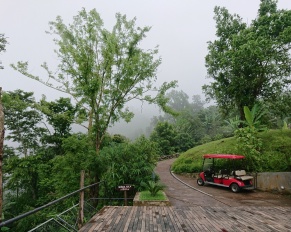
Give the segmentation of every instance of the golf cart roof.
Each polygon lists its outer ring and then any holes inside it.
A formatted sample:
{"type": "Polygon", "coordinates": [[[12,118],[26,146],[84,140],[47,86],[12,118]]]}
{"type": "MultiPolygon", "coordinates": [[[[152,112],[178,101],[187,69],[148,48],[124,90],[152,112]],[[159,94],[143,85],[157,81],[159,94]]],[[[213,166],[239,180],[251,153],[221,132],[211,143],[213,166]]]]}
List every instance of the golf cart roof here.
{"type": "Polygon", "coordinates": [[[202,156],[205,158],[215,158],[230,159],[244,159],[245,157],[241,155],[224,154],[223,154],[206,154],[202,156]]]}

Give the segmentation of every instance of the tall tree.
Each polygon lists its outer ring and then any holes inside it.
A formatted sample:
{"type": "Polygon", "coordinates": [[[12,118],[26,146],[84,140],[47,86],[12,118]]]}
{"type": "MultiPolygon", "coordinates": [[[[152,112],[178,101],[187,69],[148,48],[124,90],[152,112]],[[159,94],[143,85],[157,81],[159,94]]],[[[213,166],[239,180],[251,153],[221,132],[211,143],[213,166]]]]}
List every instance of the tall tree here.
{"type": "Polygon", "coordinates": [[[181,90],[179,91],[175,90],[171,90],[167,95],[167,96],[169,99],[169,106],[173,109],[179,112],[189,108],[190,103],[189,102],[189,97],[186,93],[181,90]]]}
{"type": "Polygon", "coordinates": [[[206,58],[207,75],[215,80],[210,84],[202,87],[209,98],[215,99],[222,112],[227,115],[234,110],[240,113],[240,119],[244,120],[244,105],[252,108],[258,100],[271,101],[278,94],[290,85],[291,63],[290,49],[291,47],[291,10],[277,10],[277,0],[261,0],[257,18],[248,25],[236,14],[231,15],[226,8],[219,7],[215,7],[216,32],[217,38],[214,42],[208,42],[208,54],[206,58]]]}
{"type": "Polygon", "coordinates": [[[166,106],[167,100],[164,95],[168,89],[175,86],[176,82],[165,83],[159,88],[154,87],[157,69],[161,62],[161,59],[157,57],[158,48],[145,50],[139,46],[151,27],[138,27],[135,25],[136,19],[128,20],[125,15],[116,14],[116,23],[111,31],[104,28],[102,20],[95,9],[88,12],[83,8],[76,17],[75,16],[72,24],[65,25],[61,17],[57,17],[56,21],[50,23],[50,33],[56,35],[55,43],[59,47],[56,51],[60,61],[58,72],[55,76],[54,72],[50,71],[46,63],[41,66],[48,72],[49,80],[53,80],[60,84],[59,86],[53,86],[51,82],[42,79],[28,73],[28,62],[20,62],[16,65],[11,65],[19,72],[44,84],[70,94],[76,101],[79,108],[79,115],[83,122],[89,122],[87,127],[90,134],[95,136],[96,151],[98,152],[107,130],[112,125],[122,118],[129,122],[133,118],[133,113],[126,107],[126,103],[134,99],[157,104],[166,112],[170,109],[166,106]],[[158,94],[151,96],[152,90],[158,94]]]}

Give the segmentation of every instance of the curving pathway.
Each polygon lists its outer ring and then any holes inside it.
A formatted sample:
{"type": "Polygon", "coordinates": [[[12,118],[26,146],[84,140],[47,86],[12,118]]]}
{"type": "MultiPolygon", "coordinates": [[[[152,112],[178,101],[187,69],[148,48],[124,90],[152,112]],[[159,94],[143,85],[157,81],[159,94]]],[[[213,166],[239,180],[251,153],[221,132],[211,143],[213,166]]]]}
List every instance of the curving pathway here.
{"type": "Polygon", "coordinates": [[[168,187],[165,190],[166,194],[171,202],[173,206],[219,206],[227,207],[232,206],[291,206],[291,197],[278,194],[274,194],[266,192],[256,191],[248,191],[246,190],[239,193],[233,193],[227,188],[211,186],[198,186],[195,179],[193,178],[175,174],[175,176],[188,185],[194,187],[190,188],[183,184],[172,176],[169,171],[171,165],[175,159],[171,159],[158,162],[155,172],[160,176],[161,182],[165,184],[168,187]],[[197,192],[193,188],[194,188],[198,190],[197,192]],[[206,194],[200,193],[202,192],[206,194]]]}

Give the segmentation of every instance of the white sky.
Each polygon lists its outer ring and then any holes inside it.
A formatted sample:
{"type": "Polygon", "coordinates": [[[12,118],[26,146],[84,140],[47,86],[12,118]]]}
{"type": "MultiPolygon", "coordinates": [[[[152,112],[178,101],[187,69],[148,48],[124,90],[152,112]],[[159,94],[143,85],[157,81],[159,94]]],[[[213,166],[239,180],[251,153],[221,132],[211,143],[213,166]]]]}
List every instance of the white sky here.
{"type": "MultiPolygon", "coordinates": [[[[55,47],[51,36],[45,33],[48,28],[48,21],[54,21],[57,15],[61,16],[65,22],[71,22],[73,16],[77,14],[83,7],[88,11],[94,8],[99,12],[106,26],[111,29],[115,21],[115,13],[119,12],[126,15],[129,19],[136,17],[138,26],[153,26],[144,42],[147,47],[152,48],[158,45],[162,62],[158,72],[158,85],[165,81],[178,80],[179,85],[178,90],[182,90],[190,96],[198,94],[202,95],[202,85],[211,81],[206,76],[206,71],[204,60],[207,53],[207,41],[215,40],[215,23],[213,19],[215,6],[225,6],[230,12],[239,14],[245,21],[250,23],[256,16],[260,1],[255,0],[140,0],[44,0],[0,0],[0,33],[4,33],[8,39],[7,51],[0,56],[4,70],[0,70],[0,85],[4,91],[10,91],[21,88],[25,91],[34,91],[37,98],[44,93],[50,101],[61,95],[56,91],[52,90],[14,71],[9,65],[18,61],[29,61],[31,73],[38,75],[42,74],[40,66],[45,60],[52,68],[58,63],[53,51],[55,47]]],[[[291,9],[291,0],[278,0],[278,8],[291,9]]]]}
{"type": "MultiPolygon", "coordinates": [[[[204,63],[204,58],[207,53],[207,41],[214,40],[215,36],[215,23],[213,19],[213,10],[215,5],[224,6],[232,13],[238,13],[247,23],[255,18],[260,1],[255,0],[142,0],[50,0],[0,0],[0,33],[5,33],[9,42],[6,53],[1,54],[0,59],[6,69],[0,71],[0,84],[5,92],[17,89],[22,89],[26,91],[35,91],[36,97],[44,93],[50,98],[58,95],[52,90],[48,89],[14,71],[9,65],[18,61],[29,61],[31,73],[41,75],[40,63],[47,61],[52,67],[58,63],[53,52],[55,47],[52,41],[52,37],[44,32],[48,29],[48,22],[54,20],[58,14],[67,22],[71,21],[73,16],[83,7],[88,11],[94,8],[99,12],[109,30],[115,22],[115,13],[120,12],[130,18],[137,17],[137,26],[152,26],[152,30],[148,33],[148,37],[144,41],[146,45],[151,48],[159,44],[159,53],[163,61],[158,73],[158,83],[173,80],[178,80],[179,88],[191,96],[195,94],[202,94],[201,86],[209,81],[206,77],[206,69],[204,63]]],[[[291,9],[291,0],[279,0],[278,8],[291,9]]]]}

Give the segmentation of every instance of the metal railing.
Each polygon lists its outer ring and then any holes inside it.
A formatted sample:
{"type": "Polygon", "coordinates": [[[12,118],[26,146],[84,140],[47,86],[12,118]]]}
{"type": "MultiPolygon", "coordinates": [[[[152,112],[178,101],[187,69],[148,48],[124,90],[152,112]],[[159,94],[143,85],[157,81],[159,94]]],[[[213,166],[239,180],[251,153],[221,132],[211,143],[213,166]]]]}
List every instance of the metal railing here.
{"type": "MultiPolygon", "coordinates": [[[[53,232],[57,231],[72,232],[78,231],[78,208],[79,204],[76,204],[70,208],[43,223],[32,229],[27,232],[53,232]]],[[[92,198],[85,202],[84,209],[84,214],[86,219],[88,220],[96,213],[96,209],[88,202],[90,201],[101,200],[111,201],[115,201],[124,200],[124,198],[92,198]]],[[[133,200],[133,198],[127,198],[127,200],[133,200]]]]}
{"type": "MultiPolygon", "coordinates": [[[[26,217],[36,213],[39,211],[49,207],[57,203],[74,195],[80,192],[97,185],[101,184],[104,181],[100,181],[100,182],[90,185],[75,191],[60,198],[42,206],[34,209],[30,211],[13,218],[2,222],[0,224],[0,228],[2,227],[10,224],[26,217]]],[[[77,208],[76,205],[72,207],[70,208],[74,208],[73,207],[77,208]]],[[[59,222],[63,220],[61,220],[56,223],[61,223],[59,222]]],[[[66,212],[65,210],[63,213],[66,212]]],[[[77,216],[77,213],[76,214],[77,216]]]]}
{"type": "MultiPolygon", "coordinates": [[[[79,213],[79,203],[67,209],[59,214],[53,216],[48,220],[29,230],[28,232],[53,232],[57,231],[62,232],[73,232],[78,231],[79,213]]],[[[84,202],[83,211],[85,221],[90,220],[95,213],[99,210],[94,206],[97,201],[103,205],[110,205],[112,204],[116,205],[118,201],[124,201],[125,206],[128,200],[132,201],[134,198],[107,198],[104,197],[100,198],[91,198],[84,202]]],[[[4,221],[0,223],[0,228],[6,226],[24,218],[34,214],[42,210],[58,203],[61,201],[66,199],[89,188],[90,188],[105,182],[101,181],[100,182],[87,186],[64,196],[60,198],[42,206],[34,209],[30,211],[8,220],[4,221]]]]}

